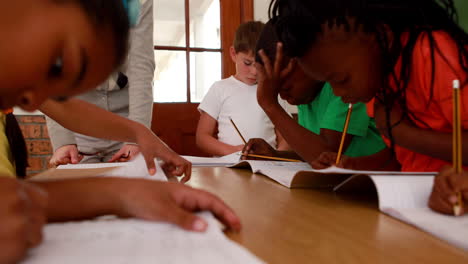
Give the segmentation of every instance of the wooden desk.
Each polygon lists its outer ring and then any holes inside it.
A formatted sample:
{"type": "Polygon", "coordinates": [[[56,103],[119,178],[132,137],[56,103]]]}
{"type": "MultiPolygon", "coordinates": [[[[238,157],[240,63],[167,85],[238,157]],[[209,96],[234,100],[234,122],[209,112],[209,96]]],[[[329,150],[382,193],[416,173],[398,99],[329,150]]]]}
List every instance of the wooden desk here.
{"type": "Polygon", "coordinates": [[[468,253],[452,246],[430,235],[379,212],[376,197],[353,197],[307,189],[288,189],[270,180],[264,176],[253,174],[246,170],[219,168],[195,168],[189,185],[209,191],[218,195],[237,212],[243,222],[243,230],[239,233],[226,233],[229,237],[269,263],[410,263],[468,263],[468,253]]]}

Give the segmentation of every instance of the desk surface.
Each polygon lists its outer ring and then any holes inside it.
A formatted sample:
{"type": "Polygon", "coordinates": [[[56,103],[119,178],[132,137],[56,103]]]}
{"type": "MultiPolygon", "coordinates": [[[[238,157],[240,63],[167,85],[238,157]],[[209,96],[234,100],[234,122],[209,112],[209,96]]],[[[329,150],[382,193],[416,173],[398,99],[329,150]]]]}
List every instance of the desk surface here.
{"type": "Polygon", "coordinates": [[[226,233],[229,237],[269,263],[437,263],[468,263],[468,252],[456,248],[426,233],[379,212],[377,205],[377,197],[355,197],[308,189],[288,189],[260,175],[253,174],[246,170],[219,168],[195,168],[189,185],[209,191],[219,196],[236,211],[242,220],[243,230],[239,233],[226,233]]]}

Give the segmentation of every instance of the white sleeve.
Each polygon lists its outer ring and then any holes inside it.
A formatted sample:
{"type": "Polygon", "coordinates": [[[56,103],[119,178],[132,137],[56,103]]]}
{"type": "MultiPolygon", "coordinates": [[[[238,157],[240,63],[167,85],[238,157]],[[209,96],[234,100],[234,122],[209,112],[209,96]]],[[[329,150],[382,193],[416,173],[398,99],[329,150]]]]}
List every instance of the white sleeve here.
{"type": "Polygon", "coordinates": [[[220,86],[216,83],[211,86],[211,87],[208,92],[204,97],[198,108],[199,111],[201,111],[205,112],[217,121],[220,114],[222,105],[222,90],[220,86]]]}
{"type": "Polygon", "coordinates": [[[293,110],[296,106],[291,105],[286,101],[282,99],[278,96],[278,101],[281,107],[286,111],[289,116],[292,116],[292,112],[294,112],[294,110],[293,110]]]}

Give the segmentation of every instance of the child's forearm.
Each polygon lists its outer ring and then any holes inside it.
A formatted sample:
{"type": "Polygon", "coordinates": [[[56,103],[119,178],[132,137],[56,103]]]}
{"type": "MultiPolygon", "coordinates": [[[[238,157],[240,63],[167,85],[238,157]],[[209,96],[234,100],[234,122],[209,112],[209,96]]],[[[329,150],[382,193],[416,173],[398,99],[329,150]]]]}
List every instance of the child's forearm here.
{"type": "Polygon", "coordinates": [[[196,139],[197,146],[203,151],[210,155],[217,156],[222,156],[230,154],[237,151],[236,146],[233,146],[222,142],[218,140],[212,136],[204,134],[197,134],[196,139]]]}
{"type": "MultiPolygon", "coordinates": [[[[452,160],[452,133],[446,133],[426,130],[410,125],[402,123],[393,129],[393,136],[396,144],[407,149],[429,156],[451,162],[452,160]]],[[[462,147],[463,164],[468,166],[468,133],[462,132],[462,147]]]]}
{"type": "Polygon", "coordinates": [[[124,179],[112,178],[84,178],[82,179],[59,180],[53,181],[39,181],[33,182],[48,192],[48,196],[47,217],[49,222],[86,219],[109,214],[122,215],[119,199],[118,195],[123,195],[119,190],[120,186],[124,179]]]}
{"type": "Polygon", "coordinates": [[[320,136],[313,133],[300,125],[288,115],[284,109],[278,104],[274,105],[262,106],[265,112],[292,149],[301,157],[310,164],[323,152],[332,151],[323,140],[320,136]]]}
{"type": "Polygon", "coordinates": [[[70,99],[64,102],[57,102],[50,100],[46,101],[40,108],[42,112],[59,123],[64,127],[75,132],[98,138],[103,138],[117,141],[128,142],[132,142],[136,143],[139,135],[151,132],[141,124],[122,117],[116,114],[107,111],[84,101],[77,99],[70,99]]]}
{"type": "Polygon", "coordinates": [[[392,151],[388,148],[386,148],[381,151],[372,155],[353,158],[355,159],[356,167],[353,169],[364,170],[370,170],[375,171],[373,170],[386,171],[400,171],[401,167],[396,158],[392,153],[392,151]]]}

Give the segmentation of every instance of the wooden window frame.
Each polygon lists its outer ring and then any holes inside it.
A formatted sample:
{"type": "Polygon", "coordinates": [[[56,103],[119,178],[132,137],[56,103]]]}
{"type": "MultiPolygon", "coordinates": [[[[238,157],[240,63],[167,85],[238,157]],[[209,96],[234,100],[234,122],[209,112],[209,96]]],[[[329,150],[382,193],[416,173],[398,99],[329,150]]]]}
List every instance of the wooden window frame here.
{"type": "Polygon", "coordinates": [[[190,47],[190,0],[185,0],[184,5],[185,11],[185,46],[183,47],[160,45],[154,45],[154,50],[181,51],[185,51],[186,61],[186,73],[187,79],[186,102],[180,102],[183,103],[191,103],[191,86],[190,82],[191,78],[190,65],[190,52],[221,52],[222,78],[226,78],[234,74],[235,74],[235,66],[232,62],[229,50],[232,45],[236,29],[241,23],[252,20],[254,13],[253,0],[220,0],[220,12],[221,46],[219,49],[190,47]]]}
{"type": "MultiPolygon", "coordinates": [[[[191,102],[190,93],[190,54],[186,54],[187,62],[187,102],[161,103],[154,103],[153,111],[152,130],[177,153],[183,155],[206,156],[195,144],[195,132],[199,117],[199,113],[197,109],[198,103],[191,102]]],[[[235,66],[231,59],[229,50],[233,42],[235,31],[241,23],[253,20],[254,9],[253,8],[253,0],[220,0],[220,13],[221,19],[220,23],[221,35],[221,41],[222,79],[235,74],[235,66]]],[[[191,52],[213,51],[218,52],[218,49],[191,48],[187,45],[182,47],[155,46],[155,50],[169,50],[191,52]]],[[[188,21],[190,17],[186,14],[185,20],[188,21]]],[[[190,25],[186,21],[186,27],[190,25]]],[[[186,32],[189,32],[189,28],[186,28],[186,32]]],[[[185,10],[189,10],[187,5],[185,10]]],[[[186,33],[186,38],[190,36],[186,33]]]]}

